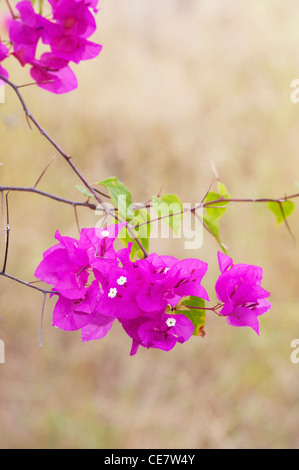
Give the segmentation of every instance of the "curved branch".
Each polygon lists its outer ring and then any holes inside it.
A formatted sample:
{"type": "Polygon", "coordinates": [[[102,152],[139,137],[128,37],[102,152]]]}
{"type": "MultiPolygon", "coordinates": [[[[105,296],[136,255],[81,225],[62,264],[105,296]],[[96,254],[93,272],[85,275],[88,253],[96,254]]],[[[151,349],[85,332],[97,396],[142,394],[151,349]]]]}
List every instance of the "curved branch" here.
{"type": "Polygon", "coordinates": [[[31,288],[43,293],[44,294],[57,294],[59,293],[55,291],[51,291],[46,289],[40,288],[28,282],[22,280],[14,276],[10,275],[5,272],[0,272],[0,276],[1,275],[10,279],[14,281],[24,285],[31,288]]]}
{"type": "Polygon", "coordinates": [[[68,204],[74,206],[80,206],[87,207],[93,210],[97,210],[97,205],[92,203],[86,202],[75,201],[60,197],[44,191],[36,189],[35,187],[31,187],[11,186],[6,186],[0,185],[0,191],[6,191],[29,192],[44,196],[62,203],[68,204]]]}
{"type": "Polygon", "coordinates": [[[19,87],[4,77],[5,76],[0,75],[0,79],[6,83],[13,89],[19,100],[21,104],[25,114],[29,123],[31,121],[40,132],[50,143],[66,161],[82,182],[87,189],[92,193],[95,198],[102,206],[106,213],[110,213],[109,209],[108,209],[103,201],[99,195],[88,182],[72,161],[71,156],[66,153],[56,142],[45,130],[31,113],[28,108],[19,90],[19,87]]]}

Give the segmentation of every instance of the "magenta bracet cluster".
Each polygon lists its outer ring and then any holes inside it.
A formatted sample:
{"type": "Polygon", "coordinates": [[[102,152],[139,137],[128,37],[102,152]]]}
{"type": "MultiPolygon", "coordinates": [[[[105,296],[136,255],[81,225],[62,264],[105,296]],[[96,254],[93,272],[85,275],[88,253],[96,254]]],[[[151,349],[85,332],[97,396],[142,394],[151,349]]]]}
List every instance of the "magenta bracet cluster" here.
{"type": "MultiPolygon", "coordinates": [[[[140,345],[146,348],[158,348],[168,352],[178,343],[183,343],[190,339],[194,331],[194,324],[183,313],[176,313],[175,308],[183,298],[194,296],[209,301],[209,297],[201,282],[207,271],[208,266],[206,262],[192,258],[180,260],[174,257],[153,253],[143,259],[132,261],[130,257],[132,242],[125,248],[115,250],[114,243],[125,223],[111,225],[103,229],[95,228],[87,228],[81,229],[79,240],[56,233],[57,244],[46,251],[35,273],[37,278],[53,286],[53,295],[59,296],[53,312],[53,326],[66,330],[81,330],[81,337],[83,342],[100,339],[107,334],[116,320],[121,324],[124,330],[132,339],[131,355],[135,355],[140,345]]],[[[219,315],[226,316],[229,324],[236,326],[250,326],[258,333],[258,316],[267,311],[272,305],[265,299],[270,294],[260,286],[263,271],[259,267],[247,265],[233,265],[231,258],[219,252],[218,256],[221,273],[216,284],[216,295],[223,305],[219,315]]]]}
{"type": "Polygon", "coordinates": [[[0,42],[0,75],[8,80],[9,75],[6,69],[2,66],[2,62],[10,56],[14,56],[22,66],[29,65],[31,76],[38,86],[44,89],[57,94],[65,93],[74,90],[78,85],[76,76],[70,66],[72,62],[76,64],[82,61],[95,58],[100,53],[102,46],[93,42],[88,39],[96,30],[95,14],[97,10],[98,0],[49,0],[53,18],[49,19],[35,12],[31,2],[27,0],[23,0],[16,4],[18,15],[8,21],[8,32],[12,50],[0,42]],[[44,52],[37,59],[37,51],[39,44],[47,45],[49,49],[44,52]]]}

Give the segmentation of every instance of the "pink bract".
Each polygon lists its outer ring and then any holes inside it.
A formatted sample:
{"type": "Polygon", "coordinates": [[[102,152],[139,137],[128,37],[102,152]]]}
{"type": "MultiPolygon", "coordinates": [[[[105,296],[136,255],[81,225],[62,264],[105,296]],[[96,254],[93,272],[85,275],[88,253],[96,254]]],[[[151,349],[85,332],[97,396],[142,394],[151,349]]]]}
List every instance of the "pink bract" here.
{"type": "Polygon", "coordinates": [[[162,312],[153,319],[145,317],[133,320],[134,321],[121,321],[122,325],[127,333],[133,340],[130,355],[135,355],[140,345],[146,348],[157,348],[166,351],[173,349],[177,342],[182,343],[190,339],[194,331],[194,327],[191,321],[185,316],[180,314],[172,315],[168,315],[162,312]],[[172,322],[175,326],[169,326],[172,322]],[[172,321],[168,325],[167,321],[172,321]]]}
{"type": "MultiPolygon", "coordinates": [[[[4,45],[0,43],[0,75],[7,79],[9,78],[9,75],[7,71],[1,64],[2,61],[6,59],[9,55],[9,51],[7,47],[4,45]]],[[[4,85],[4,81],[2,80],[0,80],[0,86],[2,86],[4,85]]]]}
{"type": "Polygon", "coordinates": [[[253,265],[243,264],[233,264],[232,258],[218,251],[218,260],[221,273],[216,283],[215,288],[218,299],[224,304],[219,313],[227,317],[227,321],[230,325],[237,326],[249,326],[259,335],[259,326],[258,317],[268,311],[271,307],[271,303],[265,298],[269,297],[270,293],[261,287],[261,283],[263,275],[262,268],[253,265]]]}

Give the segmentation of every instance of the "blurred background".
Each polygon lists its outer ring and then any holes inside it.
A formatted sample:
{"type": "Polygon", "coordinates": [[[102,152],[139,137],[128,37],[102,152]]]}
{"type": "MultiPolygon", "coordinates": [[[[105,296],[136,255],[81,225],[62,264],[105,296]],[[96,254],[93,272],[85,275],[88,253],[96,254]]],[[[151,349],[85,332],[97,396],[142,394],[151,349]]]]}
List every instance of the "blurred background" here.
{"type": "MultiPolygon", "coordinates": [[[[291,81],[299,77],[298,25],[299,15],[297,1],[272,0],[270,4],[256,0],[150,0],[104,1],[97,16],[98,30],[93,39],[104,46],[98,59],[73,67],[78,77],[79,89],[65,96],[56,96],[34,87],[25,87],[22,93],[32,113],[74,161],[91,183],[115,175],[131,189],[135,201],[142,202],[158,192],[163,182],[163,193],[177,193],[184,203],[200,202],[213,178],[212,161],[232,197],[279,197],[297,192],[299,149],[299,106],[290,101],[291,81]]],[[[212,313],[207,315],[204,338],[196,337],[168,352],[140,349],[136,356],[129,357],[131,342],[116,323],[106,338],[82,345],[79,332],[64,332],[50,326],[54,301],[47,299],[42,326],[42,347],[38,346],[43,295],[2,277],[0,288],[0,338],[5,342],[5,364],[0,364],[0,448],[19,448],[299,448],[299,365],[291,362],[291,341],[299,337],[298,285],[299,276],[298,259],[299,222],[297,209],[288,220],[297,240],[297,247],[283,224],[277,228],[275,218],[263,204],[235,204],[230,206],[221,222],[222,238],[235,262],[262,265],[264,272],[263,286],[271,292],[272,309],[260,319],[260,337],[250,328],[234,328],[212,313]]],[[[55,230],[75,238],[78,233],[72,208],[30,193],[12,193],[8,196],[11,228],[7,273],[31,282],[43,252],[54,243],[55,230]]],[[[6,103],[0,105],[0,184],[31,186],[56,152],[35,129],[30,130],[16,96],[6,86],[6,103]]],[[[180,257],[198,257],[210,264],[204,284],[214,302],[213,286],[219,274],[216,255],[218,247],[214,239],[205,233],[201,249],[185,251],[183,239],[152,241],[151,250],[180,257]]],[[[85,200],[74,186],[80,182],[58,154],[38,188],[68,198],[85,200]]],[[[5,63],[12,81],[18,84],[30,82],[29,73],[11,59],[5,63]]],[[[93,210],[83,209],[78,211],[80,226],[94,226],[98,219],[93,210]]],[[[1,249],[4,254],[5,241],[2,233],[1,249]]],[[[1,0],[1,12],[6,10],[1,0]]]]}

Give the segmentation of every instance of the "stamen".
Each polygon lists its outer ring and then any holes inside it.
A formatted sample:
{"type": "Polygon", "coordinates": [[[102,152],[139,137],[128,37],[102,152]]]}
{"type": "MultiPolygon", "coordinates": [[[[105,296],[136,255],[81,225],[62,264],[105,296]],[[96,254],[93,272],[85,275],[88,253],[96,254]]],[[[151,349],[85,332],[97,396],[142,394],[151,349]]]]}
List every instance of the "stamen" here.
{"type": "Polygon", "coordinates": [[[117,295],[117,289],[115,288],[110,288],[110,290],[108,294],[108,297],[113,298],[117,295]]]}
{"type": "Polygon", "coordinates": [[[172,327],[175,326],[176,322],[177,321],[173,318],[168,318],[166,321],[166,323],[168,327],[172,327]]]}
{"type": "Polygon", "coordinates": [[[127,278],[124,276],[120,276],[117,280],[117,284],[119,285],[123,285],[127,282],[127,278]]]}

